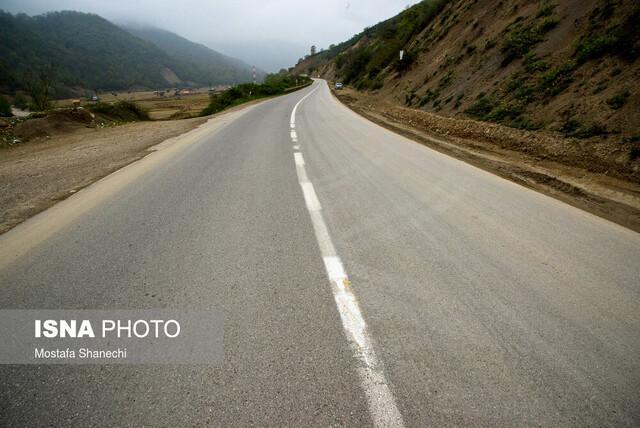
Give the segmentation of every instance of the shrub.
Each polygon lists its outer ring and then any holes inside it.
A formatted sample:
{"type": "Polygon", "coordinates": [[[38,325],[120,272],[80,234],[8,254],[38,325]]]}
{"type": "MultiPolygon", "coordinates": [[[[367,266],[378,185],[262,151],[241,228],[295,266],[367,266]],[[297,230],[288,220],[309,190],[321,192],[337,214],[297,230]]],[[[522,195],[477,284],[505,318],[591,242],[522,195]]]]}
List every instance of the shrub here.
{"type": "Polygon", "coordinates": [[[527,72],[532,73],[541,72],[545,71],[549,69],[549,65],[544,61],[539,59],[534,53],[530,52],[523,56],[524,65],[527,72]]]}
{"type": "Polygon", "coordinates": [[[487,40],[485,43],[484,50],[487,51],[495,47],[496,45],[496,44],[495,40],[487,40]]]}
{"type": "Polygon", "coordinates": [[[538,122],[534,122],[529,119],[519,116],[510,123],[509,126],[519,129],[530,130],[537,130],[542,129],[544,125],[538,122]]]}
{"type": "Polygon", "coordinates": [[[126,122],[133,121],[139,121],[150,120],[148,111],[132,101],[123,101],[125,100],[112,103],[99,102],[95,104],[87,106],[88,109],[94,113],[102,114],[112,120],[122,121],[126,122]]]}
{"type": "Polygon", "coordinates": [[[627,99],[631,94],[629,90],[626,90],[614,96],[613,97],[606,100],[607,104],[613,109],[618,109],[622,107],[625,103],[627,99]]]}
{"type": "Polygon", "coordinates": [[[571,119],[565,123],[560,130],[568,136],[579,138],[587,138],[608,133],[605,127],[599,124],[585,125],[574,119],[571,119]]]}
{"type": "Polygon", "coordinates": [[[28,108],[29,101],[28,100],[26,96],[22,91],[18,91],[15,95],[13,102],[14,106],[15,106],[20,109],[24,110],[28,108]]]}
{"type": "Polygon", "coordinates": [[[567,135],[571,135],[579,129],[582,125],[580,122],[574,119],[569,119],[559,130],[567,135]]]}
{"type": "Polygon", "coordinates": [[[394,67],[396,70],[401,72],[410,69],[413,64],[418,56],[416,50],[408,50],[410,51],[405,51],[403,59],[400,61],[399,56],[395,63],[394,67]]]}
{"type": "Polygon", "coordinates": [[[598,58],[606,54],[617,42],[617,40],[615,36],[608,34],[606,35],[589,35],[581,40],[576,50],[575,57],[579,63],[585,62],[588,60],[598,58]]]}
{"type": "Polygon", "coordinates": [[[537,15],[536,13],[536,18],[546,17],[552,15],[556,5],[546,4],[538,10],[537,15]]]}
{"type": "Polygon", "coordinates": [[[541,92],[549,96],[554,96],[562,92],[570,85],[573,80],[573,73],[577,67],[576,61],[570,60],[547,71],[541,76],[538,87],[541,92]]]}
{"type": "Polygon", "coordinates": [[[505,56],[502,65],[505,66],[514,60],[522,57],[529,52],[532,47],[544,40],[545,34],[555,28],[559,22],[557,18],[548,16],[527,25],[523,25],[518,22],[509,32],[506,37],[501,50],[505,56]]]}
{"type": "Polygon", "coordinates": [[[438,84],[438,89],[441,90],[449,86],[453,81],[455,77],[453,71],[448,71],[446,75],[442,77],[438,84]]]}
{"type": "Polygon", "coordinates": [[[505,93],[510,94],[516,99],[521,102],[525,104],[532,102],[536,98],[535,93],[536,89],[535,86],[528,82],[526,78],[520,73],[515,73],[506,83],[504,89],[505,93]]]}
{"type": "Polygon", "coordinates": [[[491,112],[493,110],[494,104],[493,100],[484,93],[482,93],[477,96],[476,100],[472,106],[465,110],[465,113],[475,118],[484,120],[491,112]]]}
{"type": "Polygon", "coordinates": [[[383,87],[383,81],[378,78],[371,78],[367,77],[359,80],[355,85],[356,89],[361,90],[375,90],[379,89],[383,87]]]}
{"type": "Polygon", "coordinates": [[[435,92],[430,89],[428,89],[425,95],[420,101],[419,103],[419,107],[422,107],[428,103],[435,100],[436,99],[440,96],[440,92],[439,91],[435,91],[435,92]]]}
{"type": "Polygon", "coordinates": [[[216,113],[225,109],[252,100],[282,94],[299,85],[309,84],[312,79],[295,76],[285,73],[269,74],[265,79],[265,83],[259,85],[250,83],[235,86],[221,93],[211,96],[209,105],[199,113],[203,116],[216,113]]]}
{"type": "Polygon", "coordinates": [[[575,59],[580,63],[599,58],[606,55],[616,55],[624,59],[629,62],[635,61],[640,55],[640,33],[637,29],[640,18],[640,9],[627,17],[625,21],[619,25],[607,28],[602,34],[597,34],[589,33],[580,40],[574,54],[575,59]]]}
{"type": "Polygon", "coordinates": [[[407,94],[405,94],[405,105],[407,106],[411,106],[413,103],[413,101],[416,97],[415,91],[412,90],[412,91],[407,94]]]}
{"type": "Polygon", "coordinates": [[[501,102],[501,103],[490,111],[484,118],[484,120],[499,122],[503,122],[508,120],[512,120],[516,119],[521,115],[523,108],[519,105],[514,104],[505,102],[501,102]]]}

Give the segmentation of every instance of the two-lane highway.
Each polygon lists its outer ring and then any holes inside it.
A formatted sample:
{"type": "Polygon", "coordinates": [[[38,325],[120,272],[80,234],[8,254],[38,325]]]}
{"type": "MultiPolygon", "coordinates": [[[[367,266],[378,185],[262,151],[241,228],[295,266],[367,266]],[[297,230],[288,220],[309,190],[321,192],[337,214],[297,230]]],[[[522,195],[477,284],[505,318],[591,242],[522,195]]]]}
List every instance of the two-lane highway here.
{"type": "Polygon", "coordinates": [[[187,141],[178,141],[98,183],[0,237],[0,308],[154,309],[159,308],[212,309],[225,314],[224,362],[207,366],[1,366],[0,420],[2,425],[259,426],[481,425],[492,426],[535,425],[639,425],[640,417],[640,235],[431,150],[370,123],[337,102],[320,79],[309,88],[217,118],[187,141]]]}

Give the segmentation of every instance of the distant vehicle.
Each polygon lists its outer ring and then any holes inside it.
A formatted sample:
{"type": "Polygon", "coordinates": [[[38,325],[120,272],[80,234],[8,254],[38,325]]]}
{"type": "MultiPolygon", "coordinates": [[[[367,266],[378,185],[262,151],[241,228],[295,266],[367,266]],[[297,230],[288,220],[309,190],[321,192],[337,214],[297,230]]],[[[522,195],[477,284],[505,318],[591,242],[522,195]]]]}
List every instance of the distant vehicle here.
{"type": "Polygon", "coordinates": [[[338,81],[335,85],[335,89],[338,90],[343,89],[343,83],[339,82],[338,81]]]}
{"type": "Polygon", "coordinates": [[[100,100],[98,96],[97,95],[93,95],[91,98],[91,101],[96,101],[96,102],[100,100]]]}

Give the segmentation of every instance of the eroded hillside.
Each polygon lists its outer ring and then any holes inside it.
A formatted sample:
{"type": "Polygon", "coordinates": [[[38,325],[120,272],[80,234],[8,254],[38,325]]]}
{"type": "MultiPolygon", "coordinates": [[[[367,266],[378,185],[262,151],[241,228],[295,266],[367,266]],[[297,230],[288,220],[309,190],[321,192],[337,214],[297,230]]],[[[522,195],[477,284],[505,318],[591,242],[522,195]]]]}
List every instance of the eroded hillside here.
{"type": "Polygon", "coordinates": [[[496,122],[517,128],[554,130],[576,139],[615,139],[628,147],[628,157],[640,156],[640,150],[632,150],[640,138],[640,98],[637,91],[640,84],[640,3],[633,0],[582,0],[544,1],[454,0],[449,2],[430,0],[421,3],[388,20],[366,30],[349,41],[307,59],[296,66],[298,72],[306,71],[333,80],[341,80],[361,91],[368,91],[372,98],[444,115],[496,122]],[[405,51],[403,60],[398,59],[400,49],[405,51]]]}

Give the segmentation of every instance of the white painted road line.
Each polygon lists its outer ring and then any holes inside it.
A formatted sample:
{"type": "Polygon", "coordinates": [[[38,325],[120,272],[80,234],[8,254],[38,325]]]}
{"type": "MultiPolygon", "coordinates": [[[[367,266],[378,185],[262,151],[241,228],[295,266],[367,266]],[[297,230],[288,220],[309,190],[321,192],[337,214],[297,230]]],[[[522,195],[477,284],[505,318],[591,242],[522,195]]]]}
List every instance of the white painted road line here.
{"type": "Polygon", "coordinates": [[[321,207],[320,203],[317,197],[312,183],[308,181],[300,183],[303,193],[306,204],[309,211],[320,211],[321,207]]]}
{"type": "Polygon", "coordinates": [[[293,148],[295,150],[300,150],[300,145],[294,145],[293,148]]]}
{"type": "MultiPolygon", "coordinates": [[[[375,427],[404,427],[403,419],[395,403],[394,397],[388,385],[382,365],[377,359],[367,331],[367,327],[354,294],[351,290],[349,280],[342,263],[335,249],[321,211],[321,206],[312,183],[309,180],[306,172],[304,159],[301,153],[295,152],[294,157],[298,178],[309,213],[331,287],[344,330],[356,357],[362,365],[357,369],[363,389],[367,397],[369,409],[375,427]]],[[[293,110],[290,122],[292,129],[295,125],[295,114],[298,107],[306,98],[317,90],[319,86],[297,102],[293,110]]]]}
{"type": "Polygon", "coordinates": [[[301,99],[297,102],[292,111],[290,119],[290,126],[292,129],[295,128],[295,122],[296,112],[299,105],[308,97],[312,94],[319,89],[320,85],[319,84],[316,88],[311,91],[301,99]]]}

